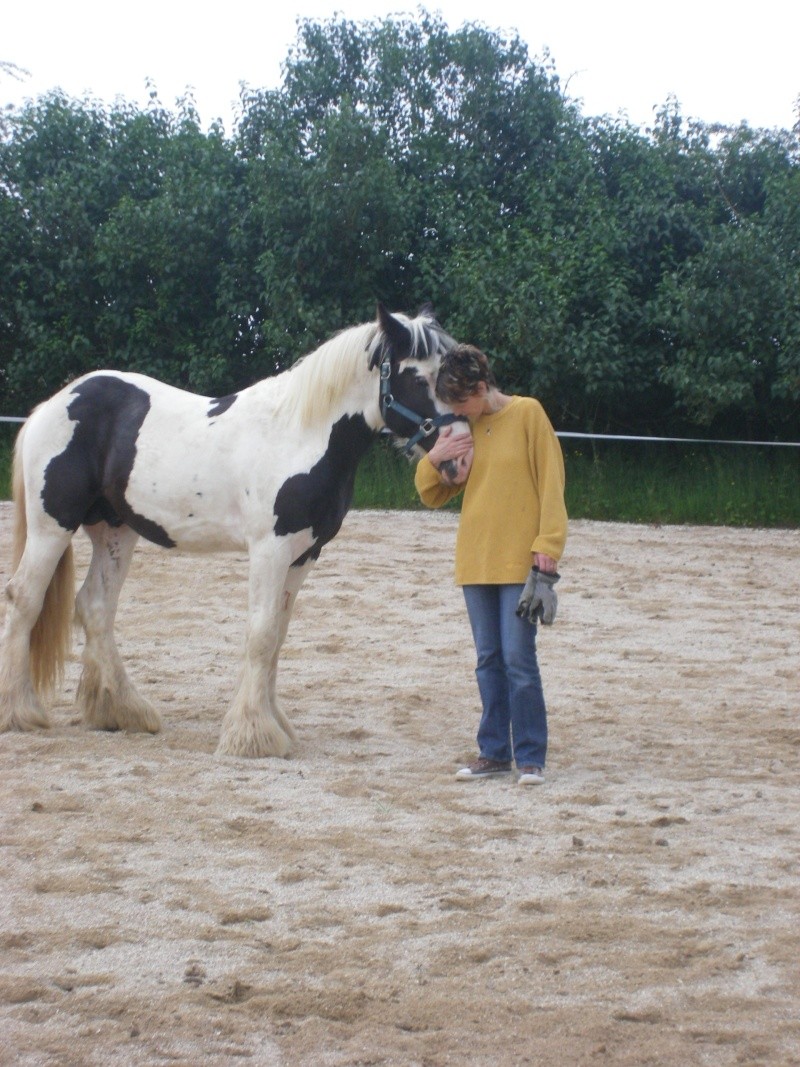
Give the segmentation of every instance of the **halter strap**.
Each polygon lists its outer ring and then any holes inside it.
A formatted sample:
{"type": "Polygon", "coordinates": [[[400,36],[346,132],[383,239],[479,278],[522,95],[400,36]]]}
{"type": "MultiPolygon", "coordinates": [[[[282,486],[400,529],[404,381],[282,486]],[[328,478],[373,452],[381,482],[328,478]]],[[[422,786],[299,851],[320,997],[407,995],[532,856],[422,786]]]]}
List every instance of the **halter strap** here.
{"type": "Polygon", "coordinates": [[[382,415],[385,421],[387,411],[392,410],[419,428],[408,440],[402,449],[403,455],[410,456],[415,445],[424,438],[428,437],[438,430],[442,426],[449,425],[458,420],[458,416],[452,413],[438,414],[432,418],[423,416],[397,401],[390,392],[391,364],[390,358],[386,355],[380,365],[380,406],[382,415]]]}

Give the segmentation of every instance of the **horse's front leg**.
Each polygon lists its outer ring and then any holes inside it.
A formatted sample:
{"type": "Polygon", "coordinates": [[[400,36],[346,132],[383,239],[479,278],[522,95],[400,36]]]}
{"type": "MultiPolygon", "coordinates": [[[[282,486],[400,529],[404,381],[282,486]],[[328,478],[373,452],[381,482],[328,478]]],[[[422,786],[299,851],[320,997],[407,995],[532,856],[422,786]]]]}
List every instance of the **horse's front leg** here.
{"type": "Polygon", "coordinates": [[[296,734],[293,726],[281,708],[277,695],[277,679],[280,653],[285,640],[297,596],[315,561],[309,560],[302,565],[290,567],[286,580],[280,606],[278,644],[272,658],[269,675],[268,688],[268,698],[276,720],[292,742],[296,741],[296,734]]]}
{"type": "Polygon", "coordinates": [[[251,757],[279,756],[284,758],[290,754],[294,733],[284,715],[276,709],[274,702],[274,677],[281,646],[286,633],[294,597],[286,592],[291,560],[289,546],[278,544],[273,537],[267,544],[251,548],[250,561],[248,627],[243,670],[237,694],[223,721],[217,754],[251,757]]]}

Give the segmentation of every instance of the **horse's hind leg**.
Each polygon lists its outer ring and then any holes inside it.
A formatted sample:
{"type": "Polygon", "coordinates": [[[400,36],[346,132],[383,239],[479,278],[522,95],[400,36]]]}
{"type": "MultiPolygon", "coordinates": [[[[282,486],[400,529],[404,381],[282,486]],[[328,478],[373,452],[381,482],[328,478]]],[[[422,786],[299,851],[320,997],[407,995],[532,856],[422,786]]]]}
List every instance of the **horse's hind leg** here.
{"type": "Polygon", "coordinates": [[[155,733],[161,728],[160,716],[150,703],[140,696],[128,678],[115,642],[113,629],[121,587],[127,575],[138,535],[128,526],[113,527],[103,522],[85,528],[92,543],[92,558],[86,578],[76,600],[77,615],[86,635],[83,657],[83,668],[76,699],[87,726],[97,729],[155,733]]]}
{"type": "Polygon", "coordinates": [[[49,726],[47,715],[39,700],[38,691],[49,692],[59,679],[69,643],[73,597],[72,575],[71,532],[56,528],[54,523],[52,529],[29,530],[19,565],[6,587],[7,607],[2,649],[0,653],[0,731],[15,730],[23,731],[49,726]],[[58,604],[53,603],[43,611],[51,587],[59,575],[58,604]],[[37,634],[35,627],[41,616],[50,613],[43,630],[37,634]],[[40,643],[32,658],[32,643],[40,643]]]}

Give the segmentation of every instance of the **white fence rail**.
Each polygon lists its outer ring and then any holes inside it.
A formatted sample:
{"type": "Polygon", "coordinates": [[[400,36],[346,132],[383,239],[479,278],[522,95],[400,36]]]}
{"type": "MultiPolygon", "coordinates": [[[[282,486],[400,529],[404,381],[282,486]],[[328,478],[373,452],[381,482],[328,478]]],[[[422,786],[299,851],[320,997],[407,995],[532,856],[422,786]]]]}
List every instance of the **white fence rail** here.
{"type": "Polygon", "coordinates": [[[722,439],[690,438],[680,438],[647,436],[593,434],[585,433],[557,431],[557,437],[562,438],[570,438],[600,440],[690,444],[731,445],[796,448],[800,447],[800,442],[749,441],[722,439]]]}

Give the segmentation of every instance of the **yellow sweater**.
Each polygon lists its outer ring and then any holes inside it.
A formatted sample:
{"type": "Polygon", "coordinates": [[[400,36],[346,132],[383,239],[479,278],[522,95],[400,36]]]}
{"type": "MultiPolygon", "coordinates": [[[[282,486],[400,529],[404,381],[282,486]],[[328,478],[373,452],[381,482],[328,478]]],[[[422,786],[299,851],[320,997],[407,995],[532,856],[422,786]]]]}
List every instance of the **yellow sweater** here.
{"type": "Polygon", "coordinates": [[[515,396],[502,410],[482,416],[472,424],[474,455],[469,477],[464,486],[451,487],[442,483],[436,469],[425,456],[418,464],[414,483],[425,506],[438,508],[464,490],[455,554],[455,577],[457,585],[524,583],[531,569],[533,552],[545,553],[558,561],[563,553],[567,535],[567,515],[564,500],[565,475],[561,447],[550,422],[540,403],[532,398],[515,396]]]}

